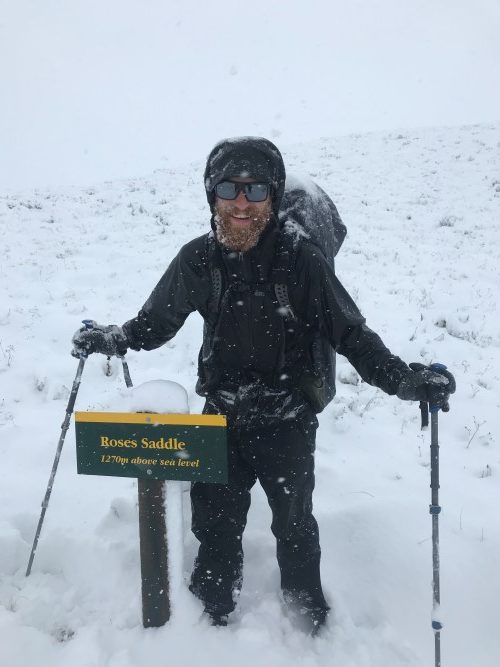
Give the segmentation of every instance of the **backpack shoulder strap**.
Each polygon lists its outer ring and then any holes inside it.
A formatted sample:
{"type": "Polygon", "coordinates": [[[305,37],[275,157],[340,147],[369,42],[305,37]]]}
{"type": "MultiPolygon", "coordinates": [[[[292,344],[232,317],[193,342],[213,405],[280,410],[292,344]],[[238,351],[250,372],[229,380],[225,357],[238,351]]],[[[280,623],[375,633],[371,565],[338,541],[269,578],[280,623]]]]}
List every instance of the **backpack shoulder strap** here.
{"type": "Polygon", "coordinates": [[[282,230],[277,239],[272,268],[271,273],[271,282],[276,283],[287,283],[289,280],[290,274],[293,269],[295,254],[293,238],[288,234],[282,230]]]}
{"type": "Polygon", "coordinates": [[[216,314],[219,310],[222,294],[222,285],[223,281],[222,270],[222,262],[219,255],[220,251],[218,248],[212,231],[207,235],[207,255],[211,281],[211,293],[209,303],[209,311],[216,314]]]}
{"type": "Polygon", "coordinates": [[[271,275],[271,281],[274,286],[274,290],[279,306],[283,310],[282,314],[288,319],[295,320],[297,319],[290,302],[288,286],[290,279],[290,275],[294,265],[295,255],[293,240],[290,236],[282,232],[277,243],[271,275]]]}

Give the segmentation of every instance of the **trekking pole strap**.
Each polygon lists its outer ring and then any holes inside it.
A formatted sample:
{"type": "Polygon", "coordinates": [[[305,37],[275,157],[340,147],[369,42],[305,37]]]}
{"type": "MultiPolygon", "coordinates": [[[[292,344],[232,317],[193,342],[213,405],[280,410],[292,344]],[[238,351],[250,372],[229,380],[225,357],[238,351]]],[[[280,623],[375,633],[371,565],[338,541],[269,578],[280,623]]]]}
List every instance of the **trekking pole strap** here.
{"type": "Polygon", "coordinates": [[[428,427],[429,423],[429,407],[427,402],[425,401],[420,401],[419,405],[421,416],[421,430],[423,430],[428,427]]]}
{"type": "Polygon", "coordinates": [[[121,358],[123,372],[125,381],[127,388],[131,388],[133,385],[130,374],[128,366],[128,364],[125,359],[123,355],[119,356],[120,360],[121,358]]]}

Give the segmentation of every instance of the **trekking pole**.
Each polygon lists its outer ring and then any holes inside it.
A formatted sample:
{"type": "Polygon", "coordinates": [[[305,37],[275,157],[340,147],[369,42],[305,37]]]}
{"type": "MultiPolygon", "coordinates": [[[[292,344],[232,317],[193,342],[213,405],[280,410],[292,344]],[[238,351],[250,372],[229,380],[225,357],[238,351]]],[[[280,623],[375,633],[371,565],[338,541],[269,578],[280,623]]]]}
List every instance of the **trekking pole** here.
{"type": "MultiPolygon", "coordinates": [[[[430,447],[431,469],[431,504],[429,508],[432,519],[433,570],[433,605],[432,624],[435,640],[435,667],[441,667],[441,656],[440,633],[443,626],[438,619],[440,608],[440,568],[439,545],[439,514],[441,510],[439,503],[439,452],[438,419],[439,406],[422,402],[420,406],[422,418],[422,429],[428,425],[428,410],[431,414],[431,443],[430,447]]],[[[446,370],[446,365],[435,363],[430,365],[430,369],[437,372],[446,370]]],[[[446,404],[441,407],[446,413],[450,405],[446,404]]]]}
{"type": "Polygon", "coordinates": [[[124,377],[127,388],[131,388],[133,385],[130,374],[128,366],[128,364],[125,359],[123,355],[122,355],[118,357],[121,359],[124,377]]]}
{"type": "Polygon", "coordinates": [[[433,610],[432,627],[434,631],[435,641],[435,667],[441,667],[440,632],[442,628],[442,623],[438,620],[440,608],[440,568],[439,545],[439,514],[441,510],[438,497],[439,491],[439,455],[438,432],[438,413],[439,409],[430,405],[431,419],[431,503],[429,510],[432,517],[433,570],[433,610]]]}
{"type": "MultiPolygon", "coordinates": [[[[85,363],[87,356],[85,353],[80,353],[79,363],[67,406],[64,420],[61,426],[61,432],[48,484],[44,498],[42,502],[42,508],[34,540],[32,547],[26,572],[26,578],[30,575],[33,562],[46,512],[50,498],[65,438],[67,432],[77,396],[85,363]]],[[[92,320],[84,320],[83,323],[86,329],[92,329],[92,320]]]]}

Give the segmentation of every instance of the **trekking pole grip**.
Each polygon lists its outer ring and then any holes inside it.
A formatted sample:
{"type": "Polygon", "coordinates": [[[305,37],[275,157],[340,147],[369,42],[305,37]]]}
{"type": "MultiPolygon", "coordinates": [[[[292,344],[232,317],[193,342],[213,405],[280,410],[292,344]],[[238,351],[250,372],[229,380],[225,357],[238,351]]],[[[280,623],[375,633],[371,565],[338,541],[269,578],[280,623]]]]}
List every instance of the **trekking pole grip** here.
{"type": "MultiPolygon", "coordinates": [[[[435,372],[439,373],[447,370],[447,366],[441,363],[435,362],[437,363],[432,363],[429,367],[429,369],[435,372]]],[[[438,405],[429,404],[429,409],[431,413],[437,413],[440,408],[438,405]]],[[[449,405],[447,401],[442,407],[443,412],[449,412],[449,405]]]]}

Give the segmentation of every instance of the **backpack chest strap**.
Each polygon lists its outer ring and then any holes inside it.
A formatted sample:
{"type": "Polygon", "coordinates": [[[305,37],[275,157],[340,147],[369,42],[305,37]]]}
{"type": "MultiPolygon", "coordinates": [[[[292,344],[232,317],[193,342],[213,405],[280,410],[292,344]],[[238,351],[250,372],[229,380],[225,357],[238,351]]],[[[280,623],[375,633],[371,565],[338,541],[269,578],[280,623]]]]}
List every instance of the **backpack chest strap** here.
{"type": "MultiPolygon", "coordinates": [[[[293,241],[287,235],[281,234],[278,241],[268,282],[273,286],[275,296],[283,315],[288,319],[296,321],[297,319],[290,302],[288,286],[294,259],[293,241]]],[[[209,305],[210,313],[219,313],[224,290],[223,282],[222,259],[214,237],[210,234],[208,238],[208,255],[212,287],[209,305]]],[[[238,291],[246,291],[250,286],[245,289],[236,285],[232,285],[238,291]]]]}

